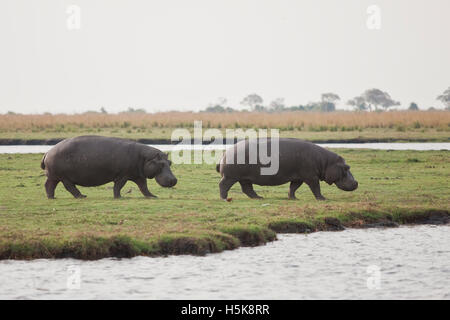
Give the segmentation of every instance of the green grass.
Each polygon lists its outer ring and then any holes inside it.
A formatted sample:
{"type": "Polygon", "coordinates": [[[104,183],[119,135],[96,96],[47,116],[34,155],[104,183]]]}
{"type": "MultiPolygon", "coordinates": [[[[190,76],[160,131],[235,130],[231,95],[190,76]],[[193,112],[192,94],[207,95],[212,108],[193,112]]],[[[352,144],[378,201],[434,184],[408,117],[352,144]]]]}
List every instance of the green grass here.
{"type": "Polygon", "coordinates": [[[316,201],[307,186],[303,185],[297,192],[298,201],[287,200],[288,186],[268,187],[255,186],[256,192],[263,196],[264,200],[251,200],[244,195],[237,183],[230,191],[231,202],[220,201],[218,189],[219,176],[214,165],[173,165],[173,171],[179,181],[175,188],[167,189],[158,186],[154,180],[149,180],[149,189],[160,198],[147,200],[140,193],[136,185],[130,182],[122,190],[123,199],[113,200],[112,184],[91,188],[79,188],[87,199],[74,199],[61,184],[56,188],[56,200],[47,200],[44,188],[45,176],[39,166],[42,155],[0,154],[0,259],[20,259],[73,257],[83,259],[96,259],[110,256],[129,257],[137,255],[202,254],[236,248],[243,245],[257,245],[276,239],[276,232],[308,232],[326,229],[325,217],[337,218],[346,226],[355,226],[387,219],[399,222],[410,222],[417,216],[425,215],[434,210],[449,212],[450,153],[446,151],[386,151],[364,150],[334,150],[346,159],[359,183],[359,188],[353,192],[345,192],[321,182],[323,195],[329,199],[323,202],[316,201]]]}
{"type": "MultiPolygon", "coordinates": [[[[396,128],[365,128],[357,130],[333,130],[333,128],[327,128],[327,130],[319,131],[315,128],[305,128],[301,130],[296,129],[288,130],[285,128],[280,128],[280,137],[289,137],[302,139],[312,141],[340,141],[347,140],[376,141],[423,141],[446,142],[450,141],[450,131],[433,128],[408,128],[404,130],[399,130],[396,128]]],[[[38,140],[59,139],[73,137],[81,135],[96,135],[111,136],[132,139],[159,139],[170,140],[172,132],[175,128],[170,127],[145,129],[137,128],[123,128],[119,127],[113,128],[78,128],[58,130],[44,129],[32,131],[23,130],[11,131],[0,131],[0,139],[38,140]]],[[[193,131],[192,127],[187,130],[193,131]]],[[[222,129],[224,135],[225,137],[225,131],[222,129]]]]}

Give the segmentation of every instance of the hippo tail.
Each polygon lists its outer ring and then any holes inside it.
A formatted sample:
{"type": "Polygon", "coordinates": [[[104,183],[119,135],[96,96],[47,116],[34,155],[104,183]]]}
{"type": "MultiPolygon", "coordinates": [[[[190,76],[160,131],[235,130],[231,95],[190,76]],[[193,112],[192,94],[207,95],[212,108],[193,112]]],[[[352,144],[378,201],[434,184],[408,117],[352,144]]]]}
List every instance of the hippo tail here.
{"type": "Polygon", "coordinates": [[[45,165],[44,161],[46,156],[46,154],[44,154],[43,158],[42,158],[40,166],[42,170],[43,169],[44,170],[45,169],[45,165]]]}
{"type": "Polygon", "coordinates": [[[216,170],[219,174],[220,172],[220,166],[224,159],[224,157],[225,151],[222,156],[222,158],[219,162],[219,163],[216,164],[216,170]]]}

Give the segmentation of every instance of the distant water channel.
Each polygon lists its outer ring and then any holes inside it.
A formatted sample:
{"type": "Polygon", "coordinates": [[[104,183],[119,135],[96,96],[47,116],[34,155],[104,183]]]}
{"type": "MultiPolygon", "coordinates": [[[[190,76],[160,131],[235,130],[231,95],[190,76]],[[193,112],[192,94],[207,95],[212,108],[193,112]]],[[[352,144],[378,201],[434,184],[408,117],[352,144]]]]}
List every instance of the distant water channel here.
{"type": "Polygon", "coordinates": [[[138,257],[127,259],[105,259],[94,261],[81,261],[72,259],[20,261],[0,261],[0,299],[450,299],[450,225],[438,226],[423,225],[388,229],[349,229],[339,232],[320,232],[309,234],[292,234],[278,235],[279,240],[260,247],[244,248],[201,257],[193,256],[173,256],[156,258],[138,257]]]}
{"type": "MultiPolygon", "coordinates": [[[[317,144],[323,147],[330,148],[368,149],[381,150],[450,150],[450,143],[441,143],[339,143],[317,144]]],[[[0,154],[29,153],[45,153],[53,147],[52,145],[0,145],[0,154]]],[[[172,151],[175,147],[178,150],[223,150],[229,146],[222,144],[206,145],[197,144],[193,145],[185,145],[181,146],[164,144],[159,144],[157,145],[150,145],[152,146],[166,152],[167,151],[172,151]]]]}

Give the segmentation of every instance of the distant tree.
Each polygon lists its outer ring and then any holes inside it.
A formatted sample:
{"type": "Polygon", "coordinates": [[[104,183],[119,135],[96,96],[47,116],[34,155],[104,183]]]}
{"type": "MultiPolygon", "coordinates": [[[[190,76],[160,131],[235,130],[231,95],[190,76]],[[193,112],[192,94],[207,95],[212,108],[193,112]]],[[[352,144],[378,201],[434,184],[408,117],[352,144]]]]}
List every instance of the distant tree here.
{"type": "Polygon", "coordinates": [[[339,95],[329,92],[331,93],[323,93],[321,96],[321,101],[319,104],[319,111],[324,112],[331,112],[336,110],[336,104],[340,99],[339,95]]]}
{"type": "Polygon", "coordinates": [[[336,108],[335,103],[340,100],[340,98],[337,94],[331,93],[325,93],[321,95],[321,101],[317,102],[311,102],[309,103],[305,106],[301,106],[297,107],[299,111],[300,110],[310,111],[321,112],[332,112],[336,110],[336,108]]]}
{"type": "Polygon", "coordinates": [[[326,112],[335,111],[335,105],[331,103],[319,101],[320,102],[311,102],[306,105],[301,105],[288,107],[284,107],[280,110],[281,112],[302,111],[326,112]]]}
{"type": "Polygon", "coordinates": [[[209,105],[216,106],[220,106],[224,108],[225,109],[228,102],[228,100],[227,99],[223,97],[219,97],[215,103],[209,105]]]}
{"type": "Polygon", "coordinates": [[[446,108],[446,110],[450,110],[450,87],[446,89],[443,94],[439,95],[437,98],[437,100],[441,101],[445,106],[446,108]]]}
{"type": "Polygon", "coordinates": [[[335,111],[335,107],[334,103],[322,101],[318,102],[311,102],[306,105],[305,109],[306,111],[325,112],[330,112],[335,111]]]}
{"type": "Polygon", "coordinates": [[[226,98],[221,97],[219,98],[218,98],[216,102],[212,103],[211,102],[205,110],[207,112],[214,112],[218,113],[231,112],[235,111],[235,110],[231,108],[226,106],[227,104],[228,103],[226,98]]]}
{"type": "Polygon", "coordinates": [[[305,106],[301,105],[297,106],[292,106],[288,108],[286,108],[283,110],[290,111],[306,111],[306,110],[305,106]]]}
{"type": "Polygon", "coordinates": [[[130,107],[125,111],[120,113],[146,113],[146,111],[145,110],[141,108],[139,109],[135,109],[131,107],[130,107]]]}
{"type": "Polygon", "coordinates": [[[419,109],[418,105],[414,102],[411,102],[409,107],[408,110],[413,111],[418,111],[419,109]]]}
{"type": "Polygon", "coordinates": [[[398,102],[393,100],[388,93],[374,88],[375,89],[370,89],[365,91],[362,96],[368,104],[370,110],[372,111],[372,105],[374,105],[376,110],[378,110],[378,107],[382,107],[386,109],[386,110],[390,107],[395,106],[401,104],[398,102]]]}
{"type": "Polygon", "coordinates": [[[260,112],[267,112],[268,110],[267,108],[262,105],[256,105],[253,110],[253,111],[260,112]]]}
{"type": "Polygon", "coordinates": [[[348,100],[347,104],[354,107],[356,111],[365,111],[369,108],[368,107],[366,100],[361,96],[357,96],[352,99],[348,100]]]}
{"type": "Polygon", "coordinates": [[[108,113],[104,107],[101,107],[100,110],[101,113],[106,114],[108,113]]]}
{"type": "Polygon", "coordinates": [[[234,112],[235,110],[229,107],[224,107],[217,105],[215,106],[210,106],[205,109],[205,112],[220,113],[230,112],[234,112]]]}
{"type": "Polygon", "coordinates": [[[279,111],[284,111],[285,107],[284,98],[278,98],[274,100],[270,103],[270,109],[274,111],[281,112],[279,111]]]}
{"type": "Polygon", "coordinates": [[[322,103],[323,102],[327,102],[335,104],[336,102],[340,100],[340,99],[339,95],[332,93],[323,93],[321,96],[322,103]]]}
{"type": "Polygon", "coordinates": [[[319,109],[320,109],[318,105],[320,103],[314,102],[309,102],[305,107],[305,111],[319,111],[319,109]]]}
{"type": "Polygon", "coordinates": [[[319,107],[319,111],[322,112],[332,112],[336,110],[335,104],[331,102],[321,101],[318,105],[319,107]]]}
{"type": "Polygon", "coordinates": [[[255,94],[251,94],[247,96],[241,101],[241,105],[245,106],[249,106],[252,111],[254,110],[258,107],[259,110],[262,105],[263,101],[263,100],[259,95],[255,94]]]}
{"type": "Polygon", "coordinates": [[[208,106],[205,110],[205,112],[219,113],[223,113],[225,112],[225,108],[219,105],[212,105],[208,106]]]}

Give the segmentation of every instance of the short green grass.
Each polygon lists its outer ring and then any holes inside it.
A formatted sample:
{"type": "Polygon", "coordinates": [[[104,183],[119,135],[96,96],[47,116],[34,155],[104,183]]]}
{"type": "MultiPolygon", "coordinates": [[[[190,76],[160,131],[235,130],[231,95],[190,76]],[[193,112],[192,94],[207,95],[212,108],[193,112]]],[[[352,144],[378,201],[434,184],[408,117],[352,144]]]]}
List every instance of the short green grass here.
{"type": "Polygon", "coordinates": [[[46,178],[39,166],[42,156],[38,154],[0,154],[0,259],[18,259],[74,257],[84,259],[94,259],[111,256],[126,257],[137,255],[157,255],[190,253],[201,254],[235,248],[241,245],[256,245],[275,239],[276,226],[286,224],[307,225],[310,230],[321,230],[325,216],[337,218],[346,226],[356,226],[389,218],[399,222],[412,215],[425,213],[431,210],[449,210],[450,153],[446,151],[386,151],[364,150],[334,150],[345,158],[360,186],[355,192],[345,192],[321,182],[323,195],[329,200],[321,202],[315,200],[308,187],[304,185],[297,190],[297,201],[287,199],[288,185],[273,187],[255,186],[256,192],[265,198],[261,200],[248,199],[242,192],[238,183],[229,192],[232,202],[219,201],[218,183],[221,176],[215,171],[215,165],[173,165],[172,169],[179,181],[175,188],[167,189],[158,186],[154,180],[149,180],[149,188],[159,198],[146,200],[140,193],[136,185],[130,182],[122,190],[123,199],[113,199],[112,184],[91,188],[79,188],[87,199],[74,199],[61,184],[56,188],[56,200],[47,200],[43,186],[46,178]]]}
{"type": "MultiPolygon", "coordinates": [[[[312,141],[334,141],[357,140],[370,142],[371,141],[423,141],[446,142],[450,141],[450,131],[433,128],[408,128],[404,130],[399,130],[395,128],[362,128],[359,130],[330,130],[329,128],[325,130],[312,130],[305,128],[302,130],[295,129],[289,130],[285,128],[279,128],[281,137],[297,138],[312,141]]],[[[111,136],[132,139],[157,139],[170,140],[172,132],[175,128],[170,127],[158,128],[123,128],[119,127],[113,128],[92,128],[86,127],[80,128],[76,127],[71,129],[58,130],[44,129],[32,131],[26,130],[0,130],[0,139],[41,140],[69,138],[81,135],[94,135],[111,136]]],[[[223,133],[225,138],[225,130],[221,129],[223,133]]],[[[190,132],[194,129],[189,128],[190,132]]]]}

